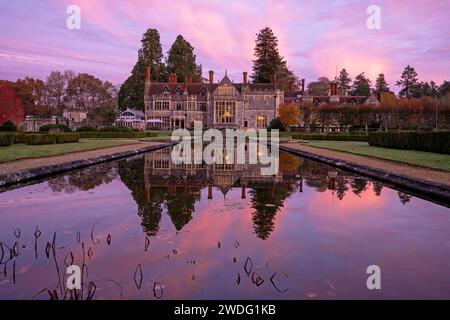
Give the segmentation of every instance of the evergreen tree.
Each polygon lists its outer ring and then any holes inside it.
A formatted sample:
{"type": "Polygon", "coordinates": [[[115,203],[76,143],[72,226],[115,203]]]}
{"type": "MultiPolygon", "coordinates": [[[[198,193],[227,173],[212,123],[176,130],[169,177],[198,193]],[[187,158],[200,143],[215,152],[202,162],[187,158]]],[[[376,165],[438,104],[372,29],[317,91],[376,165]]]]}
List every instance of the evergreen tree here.
{"type": "Polygon", "coordinates": [[[385,77],[383,73],[379,74],[376,80],[375,88],[374,92],[380,97],[383,92],[390,92],[389,86],[385,79],[385,77]]]}
{"type": "Polygon", "coordinates": [[[366,76],[365,77],[364,72],[357,75],[352,85],[351,95],[354,96],[366,96],[370,95],[371,91],[371,81],[366,76]]]}
{"type": "Polygon", "coordinates": [[[253,59],[253,68],[252,66],[253,73],[251,77],[254,83],[271,83],[274,75],[276,76],[276,81],[280,88],[287,89],[290,83],[295,82],[297,80],[293,72],[287,68],[287,64],[283,57],[280,54],[278,50],[278,40],[271,29],[266,27],[257,34],[256,44],[254,50],[255,61],[253,59]]]}
{"type": "Polygon", "coordinates": [[[165,67],[163,63],[163,55],[159,32],[155,29],[148,29],[143,35],[141,41],[142,45],[138,52],[138,60],[133,68],[129,77],[122,85],[119,91],[118,98],[119,107],[123,110],[129,107],[144,110],[144,94],[146,69],[149,65],[151,69],[151,80],[157,82],[164,82],[167,78],[165,67]]]}
{"type": "Polygon", "coordinates": [[[344,67],[340,72],[340,74],[337,80],[338,82],[338,91],[339,95],[344,95],[349,91],[351,82],[351,78],[350,78],[348,73],[344,67]]]}
{"type": "Polygon", "coordinates": [[[194,53],[194,47],[179,34],[168,52],[167,63],[167,69],[168,73],[176,73],[178,81],[184,81],[188,77],[192,77],[193,82],[202,82],[202,66],[196,64],[196,56],[194,53]]]}
{"type": "Polygon", "coordinates": [[[403,97],[410,98],[415,98],[419,96],[420,96],[420,85],[417,78],[417,73],[414,68],[409,65],[407,65],[404,70],[399,81],[397,81],[396,85],[401,87],[401,90],[399,91],[399,95],[403,97]]]}
{"type": "Polygon", "coordinates": [[[450,93],[450,82],[448,81],[444,81],[439,87],[438,91],[438,95],[441,97],[443,97],[450,93]]]}

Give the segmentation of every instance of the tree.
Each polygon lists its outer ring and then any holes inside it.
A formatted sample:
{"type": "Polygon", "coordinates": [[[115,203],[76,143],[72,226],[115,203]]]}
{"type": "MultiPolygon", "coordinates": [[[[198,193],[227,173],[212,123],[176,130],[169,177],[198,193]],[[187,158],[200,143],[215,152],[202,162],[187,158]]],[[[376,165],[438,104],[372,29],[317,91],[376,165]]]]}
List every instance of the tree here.
{"type": "Polygon", "coordinates": [[[64,107],[64,100],[66,93],[67,87],[69,83],[75,76],[74,72],[70,70],[67,70],[63,72],[57,71],[52,71],[48,77],[46,82],[45,86],[47,101],[49,107],[56,111],[57,114],[62,115],[64,107]]]}
{"type": "Polygon", "coordinates": [[[252,73],[251,77],[254,83],[271,83],[273,80],[273,76],[276,76],[276,82],[279,87],[283,89],[287,89],[290,83],[296,82],[297,79],[292,71],[287,68],[287,63],[278,51],[278,40],[271,29],[266,27],[257,34],[256,44],[254,50],[255,61],[253,60],[252,73]]]}
{"type": "Polygon", "coordinates": [[[18,96],[16,95],[14,91],[6,81],[0,81],[0,124],[1,124],[8,120],[12,122],[17,126],[24,120],[24,107],[22,102],[18,96]]]}
{"type": "Polygon", "coordinates": [[[202,82],[202,66],[196,64],[196,56],[194,53],[194,47],[179,34],[168,52],[167,62],[166,60],[168,74],[169,73],[175,73],[178,79],[183,80],[187,79],[188,77],[192,77],[193,82],[202,82]]]}
{"type": "Polygon", "coordinates": [[[379,74],[376,80],[375,89],[374,91],[377,96],[380,97],[383,92],[390,92],[389,86],[385,79],[385,77],[383,73],[382,73],[380,74],[379,74]]]}
{"type": "Polygon", "coordinates": [[[329,90],[330,86],[330,82],[328,78],[326,77],[321,77],[315,82],[310,82],[307,86],[308,91],[310,95],[317,96],[324,96],[328,95],[329,90]]]}
{"type": "Polygon", "coordinates": [[[167,74],[165,66],[163,63],[163,55],[159,32],[155,29],[148,29],[143,35],[141,41],[141,47],[138,52],[138,60],[132,70],[130,75],[120,88],[118,96],[118,101],[119,107],[123,110],[130,107],[144,110],[144,97],[146,68],[150,65],[151,71],[151,81],[159,82],[163,82],[167,80],[167,74]]]}
{"type": "Polygon", "coordinates": [[[18,79],[16,82],[11,84],[11,86],[14,90],[17,95],[21,100],[23,102],[25,115],[33,115],[43,117],[47,117],[53,115],[53,112],[49,108],[47,104],[47,100],[46,94],[45,85],[43,81],[39,79],[35,79],[30,77],[27,77],[23,79],[18,79]]]}
{"type": "Polygon", "coordinates": [[[352,89],[350,94],[353,96],[369,96],[371,92],[371,82],[366,76],[365,77],[364,72],[357,75],[352,85],[352,89]]]}
{"type": "Polygon", "coordinates": [[[338,84],[338,91],[339,95],[346,95],[348,92],[350,88],[351,80],[348,73],[344,67],[340,72],[340,74],[337,80],[338,84]]]}
{"type": "Polygon", "coordinates": [[[301,114],[300,108],[298,104],[294,103],[289,103],[281,106],[280,105],[279,112],[279,117],[284,126],[286,127],[289,132],[290,130],[290,126],[294,125],[298,125],[301,114]]]}
{"type": "Polygon", "coordinates": [[[408,99],[412,98],[416,98],[420,96],[420,86],[417,77],[417,73],[414,68],[409,65],[407,65],[401,75],[401,79],[396,82],[397,87],[398,86],[402,88],[399,92],[399,96],[404,97],[408,99]]]}
{"type": "Polygon", "coordinates": [[[450,83],[449,81],[445,81],[439,86],[438,93],[440,97],[444,97],[448,95],[450,92],[450,83]]]}

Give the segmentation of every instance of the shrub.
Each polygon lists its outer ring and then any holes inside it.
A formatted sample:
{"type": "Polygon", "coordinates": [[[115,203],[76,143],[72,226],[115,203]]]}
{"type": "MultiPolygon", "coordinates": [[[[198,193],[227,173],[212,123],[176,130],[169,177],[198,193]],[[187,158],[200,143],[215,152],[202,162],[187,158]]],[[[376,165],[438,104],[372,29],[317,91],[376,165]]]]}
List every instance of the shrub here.
{"type": "Polygon", "coordinates": [[[147,131],[145,133],[147,138],[148,137],[157,137],[158,135],[158,133],[157,132],[147,131]]]}
{"type": "Polygon", "coordinates": [[[305,134],[295,133],[293,134],[292,135],[292,139],[314,140],[340,141],[368,141],[368,137],[367,135],[357,134],[344,134],[340,133],[334,134],[305,134]]]}
{"type": "Polygon", "coordinates": [[[369,137],[368,141],[371,146],[375,146],[388,148],[425,151],[446,154],[450,154],[450,132],[429,132],[407,131],[401,131],[397,132],[377,132],[369,133],[369,137]]]}
{"type": "Polygon", "coordinates": [[[71,132],[72,130],[67,125],[63,124],[48,124],[40,127],[39,130],[41,132],[48,132],[51,130],[58,130],[62,132],[71,132]]]}
{"type": "Polygon", "coordinates": [[[58,133],[60,134],[56,134],[56,143],[69,143],[78,142],[80,138],[80,134],[78,133],[58,133]]]}
{"type": "Polygon", "coordinates": [[[106,126],[108,127],[104,127],[99,130],[101,132],[129,132],[133,131],[129,128],[124,126],[106,126]]]}
{"type": "Polygon", "coordinates": [[[29,134],[25,135],[25,138],[26,144],[31,145],[36,145],[51,144],[56,143],[56,134],[44,134],[36,133],[34,134],[29,134]]]}
{"type": "Polygon", "coordinates": [[[5,120],[3,124],[4,125],[0,125],[0,131],[9,132],[13,132],[17,131],[17,127],[13,124],[13,122],[9,120],[5,120]]]}
{"type": "Polygon", "coordinates": [[[269,125],[268,128],[269,130],[273,129],[277,129],[284,132],[285,128],[283,124],[279,118],[275,118],[271,120],[269,125]]]}
{"type": "Polygon", "coordinates": [[[10,133],[4,133],[0,134],[0,147],[7,147],[13,144],[14,140],[14,134],[10,133]]]}
{"type": "Polygon", "coordinates": [[[23,143],[25,143],[25,134],[23,133],[15,133],[14,136],[14,144],[23,143]]]}
{"type": "Polygon", "coordinates": [[[97,129],[91,126],[83,126],[79,127],[76,131],[79,132],[96,132],[97,130],[97,129]]]}
{"type": "Polygon", "coordinates": [[[146,132],[134,132],[131,131],[127,132],[81,132],[79,133],[81,138],[145,138],[146,136],[146,132]]]}

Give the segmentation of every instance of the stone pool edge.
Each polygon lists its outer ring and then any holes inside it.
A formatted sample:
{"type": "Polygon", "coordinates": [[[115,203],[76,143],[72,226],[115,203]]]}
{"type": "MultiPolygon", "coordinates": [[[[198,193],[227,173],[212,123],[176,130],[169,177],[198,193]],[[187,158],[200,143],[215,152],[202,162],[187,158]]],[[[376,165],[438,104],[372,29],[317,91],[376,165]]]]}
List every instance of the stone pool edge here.
{"type": "Polygon", "coordinates": [[[424,196],[425,194],[427,200],[432,200],[440,202],[450,207],[450,187],[445,185],[430,181],[407,177],[409,176],[400,175],[372,167],[355,163],[350,161],[323,156],[281,145],[278,146],[280,150],[289,152],[312,160],[330,165],[344,170],[349,171],[379,180],[412,192],[419,196],[424,196]]]}
{"type": "Polygon", "coordinates": [[[127,157],[171,146],[177,143],[169,142],[163,142],[163,143],[156,145],[136,149],[132,150],[114,153],[102,156],[89,158],[81,160],[76,160],[54,165],[44,166],[29,169],[6,174],[0,175],[0,187],[4,187],[46,177],[52,175],[87,167],[93,165],[102,163],[127,157]]]}

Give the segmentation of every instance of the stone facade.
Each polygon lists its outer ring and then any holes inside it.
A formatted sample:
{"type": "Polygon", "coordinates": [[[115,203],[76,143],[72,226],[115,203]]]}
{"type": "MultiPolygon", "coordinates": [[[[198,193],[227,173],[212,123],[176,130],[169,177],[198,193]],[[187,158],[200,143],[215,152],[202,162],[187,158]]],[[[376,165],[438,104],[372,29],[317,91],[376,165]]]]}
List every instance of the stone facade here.
{"type": "Polygon", "coordinates": [[[170,75],[168,83],[151,83],[150,78],[150,69],[147,69],[144,100],[145,104],[145,116],[148,129],[161,129],[172,130],[178,128],[193,128],[194,121],[202,121],[204,128],[215,128],[219,129],[234,128],[250,128],[261,129],[266,128],[272,119],[278,116],[279,107],[284,101],[284,91],[278,89],[274,83],[260,84],[252,84],[247,81],[247,73],[243,72],[243,83],[233,83],[226,74],[219,83],[214,83],[214,74],[210,71],[209,83],[193,83],[187,78],[184,83],[177,82],[176,75],[170,75]]]}

